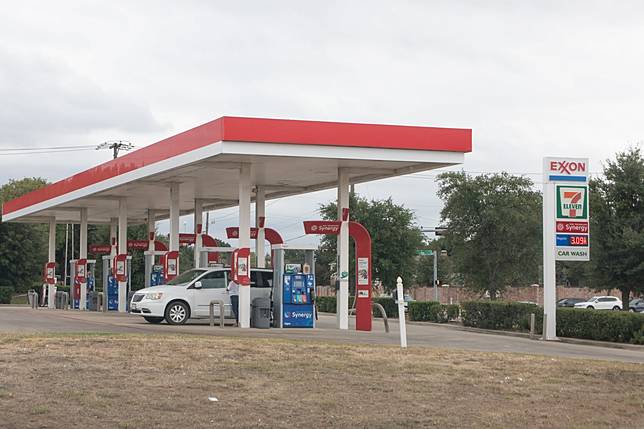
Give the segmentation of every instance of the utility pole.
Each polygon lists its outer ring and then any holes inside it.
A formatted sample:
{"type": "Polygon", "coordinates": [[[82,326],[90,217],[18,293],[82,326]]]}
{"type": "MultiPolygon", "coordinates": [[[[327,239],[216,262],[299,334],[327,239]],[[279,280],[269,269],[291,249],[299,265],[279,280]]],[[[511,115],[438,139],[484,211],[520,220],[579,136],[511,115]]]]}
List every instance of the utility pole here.
{"type": "Polygon", "coordinates": [[[120,150],[128,151],[135,147],[130,141],[124,140],[109,140],[97,146],[95,150],[106,149],[113,149],[113,159],[116,159],[120,150]]]}
{"type": "Polygon", "coordinates": [[[439,301],[438,294],[438,286],[437,265],[437,251],[433,251],[433,282],[434,296],[434,300],[438,302],[439,301]]]}
{"type": "Polygon", "coordinates": [[[65,233],[65,241],[64,262],[64,272],[63,285],[67,285],[68,267],[68,252],[69,230],[69,224],[66,224],[65,233]]]}
{"type": "MultiPolygon", "coordinates": [[[[437,261],[438,263],[437,256],[438,251],[434,250],[433,253],[433,284],[434,300],[438,302],[439,301],[438,292],[438,288],[437,261]]],[[[421,232],[426,233],[433,233],[437,236],[442,236],[447,230],[446,228],[438,226],[440,227],[430,228],[423,229],[421,226],[421,232]]]]}

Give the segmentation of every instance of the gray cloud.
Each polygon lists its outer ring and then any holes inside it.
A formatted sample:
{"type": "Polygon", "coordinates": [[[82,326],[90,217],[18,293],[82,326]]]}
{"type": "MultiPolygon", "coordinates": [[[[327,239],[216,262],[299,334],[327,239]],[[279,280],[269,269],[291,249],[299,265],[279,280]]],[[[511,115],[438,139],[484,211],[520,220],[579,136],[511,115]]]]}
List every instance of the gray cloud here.
{"type": "Polygon", "coordinates": [[[146,104],[126,94],[103,89],[89,77],[80,74],[62,60],[38,55],[17,54],[4,50],[0,50],[0,125],[2,131],[0,138],[0,146],[11,147],[34,146],[50,146],[53,141],[67,141],[71,138],[87,135],[94,132],[109,130],[119,133],[141,133],[157,131],[162,128],[146,104]]]}

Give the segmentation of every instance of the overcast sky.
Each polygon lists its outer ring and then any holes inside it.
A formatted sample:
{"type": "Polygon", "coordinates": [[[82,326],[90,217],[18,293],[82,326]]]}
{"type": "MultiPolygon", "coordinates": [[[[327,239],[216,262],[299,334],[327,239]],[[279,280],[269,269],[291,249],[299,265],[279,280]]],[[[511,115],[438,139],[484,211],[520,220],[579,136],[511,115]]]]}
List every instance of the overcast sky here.
{"type": "MultiPolygon", "coordinates": [[[[644,138],[644,42],[644,2],[478,1],[214,1],[54,1],[0,1],[0,148],[97,144],[110,139],[126,139],[140,147],[221,116],[232,115],[473,128],[473,149],[462,168],[468,171],[532,173],[529,177],[539,183],[542,156],[589,156],[592,171],[601,171],[601,162],[644,138]]],[[[53,182],[111,158],[109,151],[88,151],[54,155],[0,155],[0,183],[26,176],[41,176],[53,182]]],[[[434,172],[357,186],[358,193],[373,198],[390,197],[416,211],[419,225],[434,226],[439,220],[440,202],[435,195],[434,172]]],[[[332,190],[268,203],[268,223],[290,238],[303,234],[300,219],[316,217],[316,207],[334,198],[332,190]]],[[[234,209],[217,212],[218,230],[234,222],[234,209]]]]}

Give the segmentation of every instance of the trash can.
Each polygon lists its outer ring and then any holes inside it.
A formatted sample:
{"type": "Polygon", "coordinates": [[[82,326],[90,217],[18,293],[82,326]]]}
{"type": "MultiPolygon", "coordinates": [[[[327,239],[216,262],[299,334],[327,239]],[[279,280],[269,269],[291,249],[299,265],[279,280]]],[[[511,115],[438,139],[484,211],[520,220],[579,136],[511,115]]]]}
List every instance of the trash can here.
{"type": "Polygon", "coordinates": [[[31,308],[37,308],[39,300],[38,299],[38,293],[34,290],[32,289],[28,291],[28,303],[31,308]]]}
{"type": "Polygon", "coordinates": [[[271,303],[269,298],[258,297],[253,300],[252,305],[252,309],[251,326],[255,328],[266,329],[270,328],[270,309],[271,303]]]}
{"type": "Polygon", "coordinates": [[[87,293],[87,310],[92,311],[98,311],[98,293],[94,291],[91,291],[87,293]]]}
{"type": "Polygon", "coordinates": [[[58,309],[64,309],[68,306],[69,300],[68,302],[69,297],[68,293],[63,291],[56,291],[55,298],[55,308],[58,309]]]}

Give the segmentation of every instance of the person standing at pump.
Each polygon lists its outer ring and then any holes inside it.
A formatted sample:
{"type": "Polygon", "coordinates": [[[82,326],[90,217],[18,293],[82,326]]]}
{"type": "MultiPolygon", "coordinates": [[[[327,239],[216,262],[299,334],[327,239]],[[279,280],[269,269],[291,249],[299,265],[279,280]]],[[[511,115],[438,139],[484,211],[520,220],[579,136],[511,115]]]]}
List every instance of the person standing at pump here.
{"type": "Polygon", "coordinates": [[[233,312],[235,316],[236,322],[236,326],[238,326],[238,321],[239,299],[239,285],[232,279],[231,279],[226,289],[229,294],[233,312]]]}

